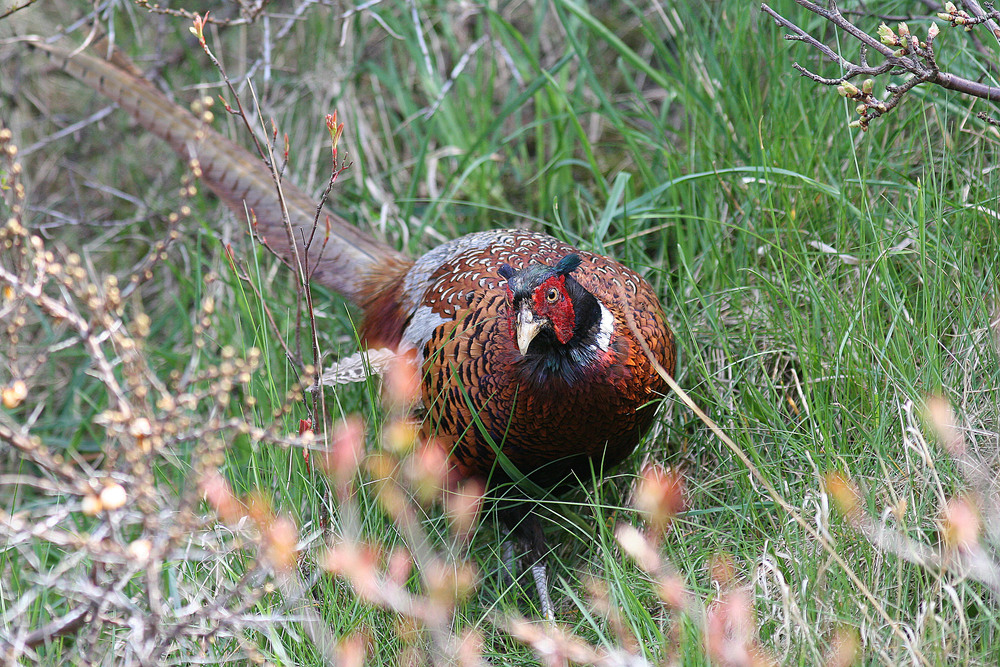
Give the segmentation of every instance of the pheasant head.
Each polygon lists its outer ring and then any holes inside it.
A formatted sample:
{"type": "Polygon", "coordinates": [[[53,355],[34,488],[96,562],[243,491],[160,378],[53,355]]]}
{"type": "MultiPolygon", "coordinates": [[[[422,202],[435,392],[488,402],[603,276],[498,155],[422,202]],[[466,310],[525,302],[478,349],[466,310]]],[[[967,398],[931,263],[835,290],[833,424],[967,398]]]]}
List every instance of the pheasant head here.
{"type": "Polygon", "coordinates": [[[533,263],[517,271],[507,264],[500,266],[499,274],[507,280],[507,304],[508,330],[521,355],[547,375],[554,373],[570,381],[579,375],[584,367],[598,359],[608,348],[614,326],[614,317],[598,300],[570,275],[581,263],[581,257],[572,253],[563,257],[554,266],[533,263]]]}

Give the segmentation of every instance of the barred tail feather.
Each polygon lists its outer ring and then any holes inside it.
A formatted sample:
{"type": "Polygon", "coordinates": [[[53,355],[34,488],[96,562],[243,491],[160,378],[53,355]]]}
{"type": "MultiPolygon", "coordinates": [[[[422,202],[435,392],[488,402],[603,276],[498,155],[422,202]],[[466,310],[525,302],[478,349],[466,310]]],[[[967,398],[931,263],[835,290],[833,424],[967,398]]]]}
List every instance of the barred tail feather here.
{"type": "MultiPolygon", "coordinates": [[[[185,160],[197,159],[201,172],[201,180],[243,220],[250,209],[256,217],[258,232],[273,251],[289,263],[294,263],[296,254],[284,224],[281,204],[272,174],[262,160],[216,131],[186,110],[168,99],[138,72],[124,56],[114,54],[107,60],[83,51],[77,52],[33,40],[30,45],[47,53],[66,72],[110,99],[127,112],[144,128],[165,141],[185,160]]],[[[331,287],[356,303],[361,303],[381,265],[406,262],[404,256],[355,227],[342,218],[324,211],[313,235],[317,202],[291,183],[283,179],[281,186],[299,257],[304,260],[313,280],[331,287]],[[307,258],[305,246],[311,237],[307,258]]]]}

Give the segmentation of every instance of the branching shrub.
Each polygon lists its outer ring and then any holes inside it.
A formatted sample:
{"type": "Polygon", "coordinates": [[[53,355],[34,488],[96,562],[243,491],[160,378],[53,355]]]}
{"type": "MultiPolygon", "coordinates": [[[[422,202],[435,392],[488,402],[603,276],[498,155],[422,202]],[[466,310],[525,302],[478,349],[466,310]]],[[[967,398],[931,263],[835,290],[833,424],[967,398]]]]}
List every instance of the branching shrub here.
{"type": "MultiPolygon", "coordinates": [[[[840,95],[857,102],[856,111],[859,117],[850,124],[867,132],[871,122],[894,109],[912,89],[922,84],[931,84],[996,103],[1000,101],[1000,87],[941,69],[935,49],[935,41],[941,31],[932,21],[922,34],[913,33],[906,22],[898,22],[894,28],[883,22],[878,27],[876,37],[846,18],[834,2],[823,5],[805,0],[796,0],[797,4],[820,17],[848,37],[860,43],[861,47],[857,62],[849,60],[829,45],[766,4],[761,4],[761,10],[773,18],[778,25],[790,31],[784,38],[806,43],[840,68],[839,76],[825,77],[796,62],[792,66],[807,79],[828,86],[835,86],[840,95]],[[902,77],[902,83],[884,83],[885,96],[878,97],[875,88],[876,77],[895,75],[902,77]],[[870,64],[869,55],[875,53],[880,56],[880,62],[870,64]],[[858,86],[851,80],[861,80],[858,86]]],[[[985,9],[975,0],[966,0],[964,9],[960,9],[952,2],[945,2],[935,17],[967,32],[982,24],[1000,44],[1000,13],[993,9],[992,3],[985,3],[985,9]]],[[[1000,126],[1000,119],[980,111],[977,117],[993,126],[1000,126]]],[[[981,53],[988,59],[995,56],[996,51],[981,46],[981,53]]]]}

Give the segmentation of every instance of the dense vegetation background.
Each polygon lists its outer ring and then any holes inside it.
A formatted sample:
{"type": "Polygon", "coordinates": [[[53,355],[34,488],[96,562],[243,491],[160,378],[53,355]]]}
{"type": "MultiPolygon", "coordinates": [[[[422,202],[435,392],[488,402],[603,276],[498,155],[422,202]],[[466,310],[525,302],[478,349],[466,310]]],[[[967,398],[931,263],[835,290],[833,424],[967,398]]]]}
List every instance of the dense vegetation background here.
{"type": "MultiPolygon", "coordinates": [[[[71,279],[44,287],[98,332],[104,326],[105,369],[72,317],[59,317],[24,290],[4,292],[1,385],[25,394],[5,396],[1,436],[0,646],[8,654],[51,664],[74,652],[109,664],[148,657],[182,663],[247,655],[283,664],[318,664],[362,646],[372,663],[443,662],[449,645],[457,659],[507,665],[547,661],[542,621],[522,627],[514,618],[538,618],[529,577],[510,586],[502,575],[501,536],[489,516],[467,540],[436,504],[415,501],[412,476],[400,483],[420,519],[416,530],[387,509],[376,466],[359,475],[349,509],[295,436],[312,400],[284,401],[302,371],[278,342],[313,363],[294,276],[250,239],[234,216],[209,194],[180,192],[188,168],[168,148],[12,36],[70,34],[65,43],[81,43],[95,18],[154,83],[184,106],[207,94],[234,100],[179,12],[212,12],[206,38],[254,119],[251,82],[264,120],[290,142],[283,177],[318,195],[332,172],[324,116],[336,109],[351,167],[338,177],[328,206],[395,246],[416,254],[463,233],[500,226],[528,226],[614,257],[640,271],[657,289],[682,351],[677,380],[747,457],[743,461],[677,400],[666,400],[659,423],[629,464],[565,498],[545,503],[558,621],[611,665],[625,651],[653,662],[747,664],[748,656],[790,664],[998,663],[997,589],[971,573],[962,552],[990,557],[999,530],[992,487],[977,490],[965,464],[997,469],[1000,132],[975,114],[997,108],[937,87],[922,86],[864,133],[851,127],[856,105],[793,71],[793,59],[834,78],[838,69],[784,35],[753,3],[364,3],[178,4],[153,12],[144,3],[40,1],[0,21],[0,116],[20,151],[1,168],[5,186],[24,185],[23,210],[9,188],[4,216],[42,237],[40,250],[8,225],[2,262],[9,271],[59,264],[71,279]],[[397,570],[403,592],[435,598],[427,552],[460,583],[471,562],[475,591],[448,579],[444,621],[419,620],[363,593],[356,570],[330,564],[323,547],[346,538],[380,546],[373,568],[391,568],[389,553],[415,553],[416,566],[397,570]],[[623,553],[614,526],[644,523],[631,507],[633,482],[646,461],[682,472],[687,507],[656,546],[662,569],[650,573],[623,553]],[[265,556],[277,516],[291,519],[301,552],[294,584],[265,556]],[[210,471],[219,469],[235,496],[258,492],[255,508],[230,514],[200,498],[210,471]],[[108,380],[117,378],[162,440],[139,456],[146,434],[124,415],[108,380]],[[928,395],[945,398],[964,448],[957,459],[939,445],[951,418],[923,419],[928,395]],[[111,483],[128,493],[126,506],[87,507],[111,483]],[[162,396],[186,395],[184,428],[168,430],[179,418],[162,396]],[[231,364],[248,357],[259,362],[249,378],[231,364]],[[337,650],[322,636],[350,639],[337,650]]],[[[923,4],[889,1],[840,5],[869,34],[904,17],[917,36],[936,23],[941,67],[996,86],[998,44],[941,23],[923,4]]],[[[377,380],[328,391],[329,418],[363,415],[370,451],[391,451],[395,415],[381,403],[377,380]]],[[[324,366],[357,350],[353,313],[336,295],[317,291],[314,312],[324,366]]],[[[858,46],[791,1],[774,6],[835,48],[856,57],[858,46]]],[[[216,102],[213,127],[249,147],[247,129],[216,102]]]]}

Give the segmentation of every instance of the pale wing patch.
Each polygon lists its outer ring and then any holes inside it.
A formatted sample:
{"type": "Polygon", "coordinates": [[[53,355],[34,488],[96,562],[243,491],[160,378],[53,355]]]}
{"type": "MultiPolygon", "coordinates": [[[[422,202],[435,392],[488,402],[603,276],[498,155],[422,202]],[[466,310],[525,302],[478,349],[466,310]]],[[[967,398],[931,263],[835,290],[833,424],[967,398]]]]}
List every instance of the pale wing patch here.
{"type": "Polygon", "coordinates": [[[420,306],[415,311],[402,335],[402,346],[411,346],[417,350],[417,363],[421,364],[423,360],[423,349],[437,327],[451,320],[445,318],[434,312],[430,306],[420,306]]]}
{"type": "Polygon", "coordinates": [[[393,350],[386,348],[362,350],[340,360],[335,364],[324,371],[320,381],[322,385],[331,386],[360,382],[374,375],[382,375],[389,367],[397,355],[393,350]]]}

